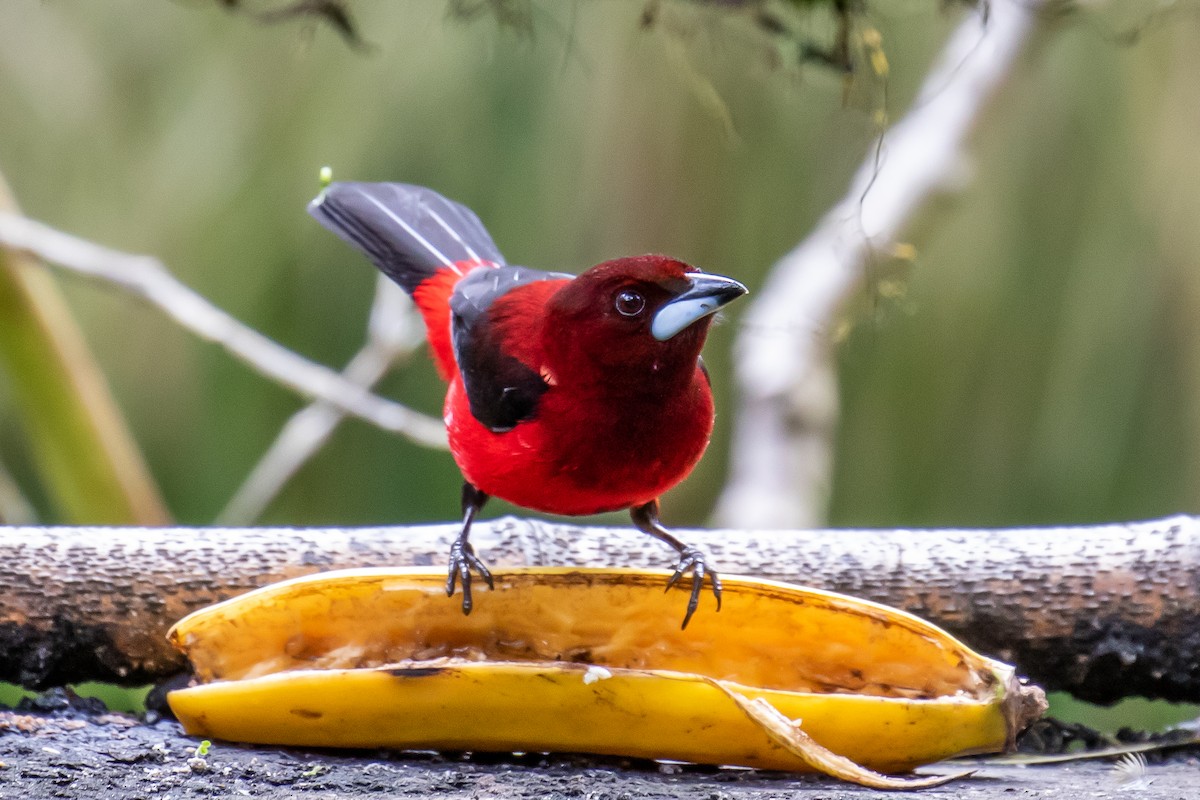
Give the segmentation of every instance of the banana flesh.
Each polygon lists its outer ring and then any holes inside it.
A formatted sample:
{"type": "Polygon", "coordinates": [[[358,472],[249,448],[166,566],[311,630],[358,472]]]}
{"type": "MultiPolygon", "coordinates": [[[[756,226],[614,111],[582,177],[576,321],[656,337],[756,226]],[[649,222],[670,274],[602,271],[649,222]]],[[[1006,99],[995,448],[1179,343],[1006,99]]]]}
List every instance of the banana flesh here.
{"type": "Polygon", "coordinates": [[[168,636],[191,659],[199,684],[170,694],[171,707],[190,734],[252,743],[323,747],[582,752],[799,771],[820,770],[869,785],[910,787],[943,779],[888,778],[875,772],[901,772],[952,756],[1002,751],[1045,707],[1040,690],[1018,683],[1011,667],[975,653],[936,627],[898,610],[827,592],[760,580],[725,577],[723,609],[698,613],[685,631],[678,626],[678,594],[662,591],[667,572],[528,568],[495,573],[496,591],[486,593],[468,618],[444,594],[444,573],[420,569],[359,570],[324,573],[269,586],[194,613],[177,624],[168,636]]]}

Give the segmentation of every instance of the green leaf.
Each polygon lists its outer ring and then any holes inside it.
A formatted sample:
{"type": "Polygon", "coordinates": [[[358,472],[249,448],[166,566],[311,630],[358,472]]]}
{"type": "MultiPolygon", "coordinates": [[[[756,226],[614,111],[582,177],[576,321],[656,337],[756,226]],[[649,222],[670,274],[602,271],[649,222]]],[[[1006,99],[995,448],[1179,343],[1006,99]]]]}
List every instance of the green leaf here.
{"type": "MultiPolygon", "coordinates": [[[[30,255],[0,246],[0,370],[7,378],[45,488],[65,520],[71,523],[161,525],[171,521],[142,457],[68,307],[51,275],[30,255]]],[[[0,211],[19,212],[0,176],[0,211]]]]}

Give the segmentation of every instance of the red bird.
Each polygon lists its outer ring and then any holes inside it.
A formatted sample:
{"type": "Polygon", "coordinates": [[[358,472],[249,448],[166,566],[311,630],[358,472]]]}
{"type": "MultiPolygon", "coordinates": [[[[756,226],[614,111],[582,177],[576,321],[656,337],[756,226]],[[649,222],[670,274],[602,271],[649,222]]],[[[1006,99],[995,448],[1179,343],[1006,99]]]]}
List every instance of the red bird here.
{"type": "Polygon", "coordinates": [[[468,541],[471,523],[490,495],[543,513],[585,515],[628,508],[635,526],[673,547],[680,556],[667,588],[691,571],[692,589],[683,626],[693,615],[707,577],[720,608],[721,583],[701,551],[676,539],[659,522],[658,497],[689,475],[709,442],[714,415],[710,381],[699,356],[714,312],[747,291],[737,280],[708,274],[666,256],[649,255],[611,260],[575,276],[508,265],[474,212],[426,188],[394,183],[333,183],[310,204],[310,213],[326,227],[367,255],[379,269],[409,293],[422,314],[438,371],[449,384],[444,410],[451,452],[464,477],[462,530],[451,548],[447,595],[461,582],[464,613],[470,613],[472,569],[492,588],[493,578],[468,541]]]}

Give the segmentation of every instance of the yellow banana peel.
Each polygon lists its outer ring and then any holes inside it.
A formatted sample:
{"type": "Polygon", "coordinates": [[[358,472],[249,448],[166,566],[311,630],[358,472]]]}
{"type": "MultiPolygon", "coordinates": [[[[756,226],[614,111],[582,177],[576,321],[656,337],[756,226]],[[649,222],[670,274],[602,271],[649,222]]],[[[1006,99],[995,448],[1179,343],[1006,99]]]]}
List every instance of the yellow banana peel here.
{"type": "Polygon", "coordinates": [[[842,595],[762,580],[725,576],[723,610],[701,609],[686,630],[679,629],[679,594],[662,590],[668,573],[660,571],[533,568],[498,571],[495,591],[482,595],[470,617],[444,596],[444,572],[407,568],[329,572],[276,584],[196,612],[172,627],[169,639],[189,656],[200,684],[170,693],[169,703],[189,734],[236,741],[297,746],[593,753],[796,771],[818,770],[871,786],[912,788],[942,782],[948,778],[894,778],[878,772],[901,772],[952,756],[1003,751],[1046,707],[1041,689],[1019,683],[1011,667],[975,653],[942,630],[907,613],[842,595]]]}

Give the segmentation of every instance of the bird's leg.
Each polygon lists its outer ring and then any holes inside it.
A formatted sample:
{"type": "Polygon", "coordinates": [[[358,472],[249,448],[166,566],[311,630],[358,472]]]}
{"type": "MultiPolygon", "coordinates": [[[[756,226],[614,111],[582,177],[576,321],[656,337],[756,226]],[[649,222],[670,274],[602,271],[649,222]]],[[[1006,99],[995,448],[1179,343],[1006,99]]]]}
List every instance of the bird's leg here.
{"type": "Polygon", "coordinates": [[[692,572],[692,582],[691,593],[681,628],[686,628],[697,607],[706,577],[710,581],[719,612],[721,605],[722,587],[718,573],[708,565],[705,554],[698,548],[684,544],[667,530],[660,522],[658,500],[653,500],[643,505],[632,507],[630,512],[633,523],[640,530],[666,543],[679,553],[679,560],[667,585],[668,590],[673,586],[688,572],[692,572]]]}
{"type": "Polygon", "coordinates": [[[477,513],[490,497],[468,482],[464,482],[462,497],[463,523],[460,534],[450,547],[449,570],[446,586],[447,596],[453,596],[457,582],[461,582],[463,599],[462,608],[464,615],[469,615],[472,609],[471,570],[476,571],[490,589],[494,589],[493,577],[481,559],[476,556],[469,540],[469,536],[471,525],[477,513]]]}

